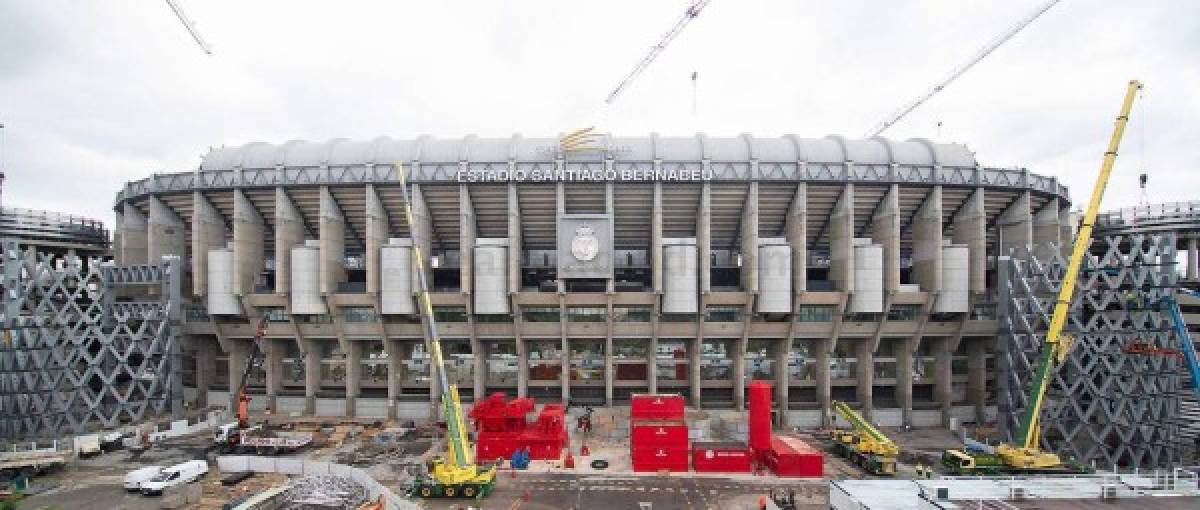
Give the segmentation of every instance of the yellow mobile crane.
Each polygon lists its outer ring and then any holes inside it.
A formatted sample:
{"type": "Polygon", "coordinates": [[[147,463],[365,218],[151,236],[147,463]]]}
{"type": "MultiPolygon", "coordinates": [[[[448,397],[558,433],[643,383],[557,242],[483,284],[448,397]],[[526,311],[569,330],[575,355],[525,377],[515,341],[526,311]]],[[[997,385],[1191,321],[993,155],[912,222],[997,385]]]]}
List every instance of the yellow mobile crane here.
{"type": "Polygon", "coordinates": [[[1094,222],[1108,182],[1135,97],[1142,84],[1136,80],[1130,80],[1126,93],[1084,216],[1078,230],[1071,254],[1041,351],[1028,405],[1022,419],[1017,442],[984,449],[992,451],[966,452],[959,450],[947,450],[943,456],[943,466],[956,473],[968,474],[1001,472],[1010,473],[1051,472],[1071,472],[1088,471],[1085,467],[1066,463],[1055,453],[1041,450],[1039,446],[1040,432],[1039,414],[1043,406],[1052,368],[1064,361],[1071,345],[1071,338],[1063,334],[1079,271],[1090,244],[1094,222]]]}
{"type": "Polygon", "coordinates": [[[837,413],[853,426],[854,431],[836,430],[832,432],[836,452],[841,456],[849,459],[872,474],[881,475],[894,475],[896,470],[896,459],[899,453],[898,448],[894,442],[871,424],[844,402],[834,401],[833,406],[837,413]]]}
{"type": "Polygon", "coordinates": [[[430,463],[428,472],[414,479],[407,492],[410,497],[415,495],[424,498],[481,498],[487,496],[494,487],[496,479],[496,466],[480,467],[475,461],[473,449],[468,438],[467,427],[460,401],[457,386],[449,383],[444,363],[438,330],[432,308],[423,255],[417,237],[418,230],[414,218],[403,165],[398,162],[395,166],[400,182],[405,208],[405,217],[413,242],[414,257],[417,267],[421,311],[425,318],[431,358],[431,376],[436,377],[441,389],[441,402],[447,429],[447,452],[430,463]]]}

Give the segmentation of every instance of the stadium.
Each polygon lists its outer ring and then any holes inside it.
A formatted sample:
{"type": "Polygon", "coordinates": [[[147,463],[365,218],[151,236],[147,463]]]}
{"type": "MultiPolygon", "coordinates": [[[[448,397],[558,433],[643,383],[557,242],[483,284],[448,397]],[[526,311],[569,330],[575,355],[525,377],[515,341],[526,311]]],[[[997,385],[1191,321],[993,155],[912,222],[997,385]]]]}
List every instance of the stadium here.
{"type": "Polygon", "coordinates": [[[998,348],[996,257],[1020,246],[1071,239],[1067,190],[1054,179],[1021,169],[989,167],[963,145],[914,140],[777,137],[647,137],[467,138],[267,143],[212,149],[195,171],[157,174],[127,184],[116,196],[113,253],[118,265],[143,264],[167,255],[181,256],[184,268],[183,381],[188,406],[225,405],[237,385],[259,319],[267,321],[266,362],[248,376],[252,408],[299,415],[414,418],[429,417],[436,401],[415,293],[414,242],[426,256],[435,314],[446,349],[450,374],[465,402],[499,391],[577,406],[624,406],[634,393],[679,392],[697,409],[744,409],[750,379],[773,382],[778,423],[799,426],[827,424],[832,400],[848,401],[883,426],[995,421],[994,354],[998,348]],[[416,222],[411,230],[406,221],[397,170],[407,172],[416,222]]]}

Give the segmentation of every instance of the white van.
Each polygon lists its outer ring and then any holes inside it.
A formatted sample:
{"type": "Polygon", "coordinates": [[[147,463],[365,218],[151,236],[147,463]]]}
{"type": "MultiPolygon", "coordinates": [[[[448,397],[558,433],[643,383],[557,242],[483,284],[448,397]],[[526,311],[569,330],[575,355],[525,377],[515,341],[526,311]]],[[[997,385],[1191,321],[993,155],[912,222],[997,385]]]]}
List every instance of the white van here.
{"type": "Polygon", "coordinates": [[[141,492],[145,495],[161,495],[165,489],[181,484],[194,482],[207,474],[209,468],[206,461],[198,460],[192,460],[164,469],[154,478],[141,484],[141,492]]]}
{"type": "Polygon", "coordinates": [[[159,475],[164,468],[161,466],[148,466],[129,472],[124,479],[124,488],[128,491],[140,491],[142,483],[150,480],[159,475]]]}

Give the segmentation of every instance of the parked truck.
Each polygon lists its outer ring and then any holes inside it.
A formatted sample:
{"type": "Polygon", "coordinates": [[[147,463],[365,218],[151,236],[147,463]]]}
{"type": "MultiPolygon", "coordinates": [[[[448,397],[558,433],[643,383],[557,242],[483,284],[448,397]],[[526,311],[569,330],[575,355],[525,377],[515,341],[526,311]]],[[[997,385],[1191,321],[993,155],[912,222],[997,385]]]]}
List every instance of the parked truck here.
{"type": "Polygon", "coordinates": [[[247,428],[240,427],[238,423],[230,423],[218,427],[214,433],[214,443],[220,451],[231,452],[254,453],[260,455],[273,455],[293,452],[308,446],[313,443],[313,433],[305,432],[275,431],[268,430],[262,425],[258,425],[247,428]]]}

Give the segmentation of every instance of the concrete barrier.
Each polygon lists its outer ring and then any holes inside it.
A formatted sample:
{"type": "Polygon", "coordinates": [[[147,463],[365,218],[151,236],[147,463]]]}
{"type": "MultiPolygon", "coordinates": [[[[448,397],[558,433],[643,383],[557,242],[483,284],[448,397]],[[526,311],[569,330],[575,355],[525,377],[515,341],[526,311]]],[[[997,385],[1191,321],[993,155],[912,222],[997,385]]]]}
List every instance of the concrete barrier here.
{"type": "Polygon", "coordinates": [[[259,473],[276,473],[299,476],[314,475],[332,475],[346,477],[365,487],[372,501],[382,495],[385,499],[387,510],[420,510],[422,506],[398,495],[390,488],[383,485],[370,476],[366,471],[350,466],[329,462],[290,458],[266,457],[247,455],[238,456],[220,456],[216,459],[218,467],[222,473],[244,472],[249,471],[259,473]]]}

